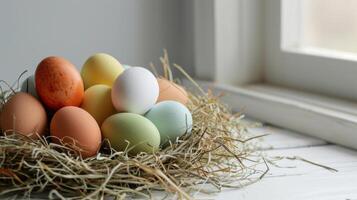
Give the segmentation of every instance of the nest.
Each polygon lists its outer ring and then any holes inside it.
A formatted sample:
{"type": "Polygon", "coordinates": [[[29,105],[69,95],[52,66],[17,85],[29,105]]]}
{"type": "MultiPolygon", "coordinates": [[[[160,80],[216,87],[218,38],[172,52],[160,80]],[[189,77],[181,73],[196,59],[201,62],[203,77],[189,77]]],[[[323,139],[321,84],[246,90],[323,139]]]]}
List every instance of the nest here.
{"type": "MultiPolygon", "coordinates": [[[[210,91],[206,92],[199,88],[200,93],[189,93],[190,102],[188,107],[192,113],[194,123],[192,133],[179,138],[177,142],[153,154],[142,153],[132,157],[126,152],[118,152],[111,148],[108,141],[104,141],[100,153],[94,158],[83,159],[77,155],[67,146],[50,143],[48,138],[42,138],[35,140],[19,134],[1,134],[0,139],[0,196],[19,194],[28,197],[38,194],[47,194],[46,198],[59,199],[102,199],[106,197],[121,199],[129,197],[154,198],[153,191],[164,191],[170,198],[187,199],[193,199],[198,192],[214,192],[219,191],[224,187],[242,187],[258,180],[266,174],[267,170],[258,170],[256,166],[265,162],[257,151],[255,145],[249,142],[259,137],[250,135],[247,131],[247,125],[240,120],[244,117],[240,114],[233,114],[227,106],[220,102],[219,97],[214,95],[210,91]],[[209,190],[207,186],[202,185],[210,185],[209,190]]],[[[172,79],[170,64],[166,53],[162,60],[165,77],[172,79]]],[[[0,108],[15,91],[12,89],[7,91],[1,90],[0,99],[0,108]]],[[[175,65],[176,69],[186,74],[181,68],[175,65]]]]}

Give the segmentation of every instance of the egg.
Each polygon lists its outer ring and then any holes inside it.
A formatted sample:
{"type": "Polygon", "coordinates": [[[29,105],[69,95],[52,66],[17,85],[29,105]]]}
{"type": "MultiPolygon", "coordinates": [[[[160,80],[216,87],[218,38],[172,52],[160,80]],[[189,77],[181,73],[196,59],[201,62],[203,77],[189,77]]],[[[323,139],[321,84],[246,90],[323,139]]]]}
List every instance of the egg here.
{"type": "Polygon", "coordinates": [[[132,155],[135,155],[141,152],[151,153],[157,151],[159,147],[160,143],[160,135],[158,130],[153,123],[144,117],[140,115],[132,113],[118,113],[106,119],[103,124],[101,128],[103,136],[109,140],[112,147],[118,151],[124,151],[128,148],[132,148],[128,153],[132,155]]]}
{"type": "Polygon", "coordinates": [[[149,112],[145,114],[145,117],[151,121],[158,128],[161,138],[161,145],[166,145],[170,140],[173,144],[177,138],[185,134],[186,133],[190,133],[192,129],[192,116],[189,110],[182,104],[178,102],[174,101],[164,101],[155,105],[149,112]]]}
{"type": "Polygon", "coordinates": [[[116,79],[124,70],[120,62],[110,55],[103,53],[97,53],[88,58],[82,68],[81,73],[84,82],[85,88],[88,88],[94,85],[99,84],[103,84],[107,85],[111,87],[116,79]]]}
{"type": "Polygon", "coordinates": [[[79,73],[73,64],[63,58],[51,56],[46,58],[40,62],[36,70],[35,77],[35,81],[37,93],[42,101],[49,109],[53,110],[57,110],[63,107],[68,106],[80,106],[83,98],[84,93],[84,89],[83,82],[79,73]]]}
{"type": "Polygon", "coordinates": [[[60,143],[59,138],[65,144],[73,145],[80,149],[73,149],[80,152],[83,158],[95,156],[99,149],[101,145],[101,133],[100,128],[95,120],[89,113],[82,109],[77,107],[72,106],[68,106],[62,108],[55,113],[52,119],[50,126],[50,133],[54,143],[60,143]]]}
{"type": "Polygon", "coordinates": [[[124,111],[139,114],[143,114],[149,110],[156,102],[159,95],[159,88],[158,83],[154,75],[148,70],[144,68],[140,67],[131,67],[123,72],[117,79],[114,84],[112,90],[112,101],[115,108],[120,112],[124,111]]]}
{"type": "Polygon", "coordinates": [[[82,108],[92,115],[99,125],[101,125],[104,120],[110,116],[116,113],[116,111],[112,103],[111,96],[111,87],[110,87],[106,85],[94,85],[86,90],[84,96],[83,102],[81,106],[82,108]]]}
{"type": "Polygon", "coordinates": [[[125,70],[131,68],[131,66],[129,65],[124,64],[122,65],[124,69],[125,70]]]}
{"type": "Polygon", "coordinates": [[[160,91],[159,96],[157,102],[160,102],[170,100],[176,101],[181,103],[185,105],[187,104],[189,100],[188,95],[185,89],[178,85],[173,82],[163,78],[158,78],[157,80],[159,85],[159,89],[160,91]]]}
{"type": "Polygon", "coordinates": [[[2,129],[1,122],[2,108],[0,106],[0,134],[2,134],[2,129]]]}
{"type": "Polygon", "coordinates": [[[36,133],[41,136],[44,135],[46,127],[47,122],[47,118],[46,114],[45,109],[39,101],[34,97],[27,93],[19,92],[11,97],[6,103],[2,109],[1,114],[1,120],[0,118],[1,126],[3,131],[10,131],[14,130],[18,133],[28,136],[32,138],[38,138],[36,133]]]}
{"type": "Polygon", "coordinates": [[[33,96],[38,99],[39,99],[37,92],[36,93],[35,80],[34,75],[32,75],[28,77],[22,84],[21,88],[21,92],[24,92],[29,94],[33,96]]]}

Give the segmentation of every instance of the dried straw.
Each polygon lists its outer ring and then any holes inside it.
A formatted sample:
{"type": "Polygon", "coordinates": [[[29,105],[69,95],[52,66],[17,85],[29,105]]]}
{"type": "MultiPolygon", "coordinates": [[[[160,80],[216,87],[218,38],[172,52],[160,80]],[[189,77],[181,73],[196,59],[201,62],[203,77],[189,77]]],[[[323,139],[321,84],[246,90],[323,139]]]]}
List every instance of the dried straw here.
{"type": "MultiPolygon", "coordinates": [[[[242,187],[258,180],[265,175],[268,169],[258,170],[256,166],[266,161],[257,153],[255,147],[248,142],[258,137],[249,137],[246,126],[241,123],[242,116],[238,114],[232,114],[226,105],[221,103],[218,97],[214,96],[210,91],[205,92],[200,88],[203,94],[189,94],[190,102],[188,106],[193,116],[194,126],[191,134],[183,135],[177,142],[154,154],[142,153],[132,157],[126,152],[117,152],[111,148],[108,141],[104,141],[100,153],[94,158],[83,159],[75,154],[71,149],[65,146],[49,143],[50,138],[40,138],[40,140],[33,140],[19,134],[3,134],[0,138],[0,196],[18,194],[28,197],[41,193],[46,193],[51,199],[102,199],[106,197],[113,197],[117,199],[123,199],[127,197],[153,198],[152,192],[157,190],[166,192],[171,198],[184,199],[193,199],[198,192],[214,192],[219,191],[224,187],[242,187]],[[209,190],[204,190],[203,184],[214,186],[209,190]]],[[[171,70],[166,52],[162,60],[164,71],[168,78],[172,79],[171,70]]],[[[13,93],[13,91],[0,91],[0,108],[13,93]]],[[[175,64],[175,69],[183,70],[175,64]]]]}

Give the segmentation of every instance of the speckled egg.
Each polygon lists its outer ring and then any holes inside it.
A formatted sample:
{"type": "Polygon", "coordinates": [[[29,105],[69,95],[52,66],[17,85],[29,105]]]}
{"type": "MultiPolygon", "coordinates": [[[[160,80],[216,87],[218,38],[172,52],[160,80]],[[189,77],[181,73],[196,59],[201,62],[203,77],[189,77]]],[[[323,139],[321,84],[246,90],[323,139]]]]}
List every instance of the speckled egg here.
{"type": "Polygon", "coordinates": [[[158,128],[161,138],[161,145],[166,145],[168,141],[175,142],[177,138],[185,134],[186,133],[190,133],[192,129],[192,116],[189,110],[182,104],[178,102],[174,101],[164,101],[157,104],[146,113],[145,116],[148,119],[158,128]]]}
{"type": "Polygon", "coordinates": [[[158,150],[160,143],[160,135],[158,130],[152,122],[144,117],[140,115],[131,113],[120,113],[112,116],[106,119],[102,125],[101,129],[103,136],[109,140],[112,147],[118,151],[125,151],[126,149],[130,149],[129,153],[132,155],[135,155],[141,152],[151,153],[158,150]]]}
{"type": "Polygon", "coordinates": [[[44,104],[51,110],[57,110],[63,107],[68,106],[78,106],[82,103],[84,92],[84,88],[82,79],[79,73],[76,69],[74,65],[65,59],[60,57],[53,57],[48,57],[41,61],[36,70],[35,77],[35,81],[37,93],[44,104]]]}

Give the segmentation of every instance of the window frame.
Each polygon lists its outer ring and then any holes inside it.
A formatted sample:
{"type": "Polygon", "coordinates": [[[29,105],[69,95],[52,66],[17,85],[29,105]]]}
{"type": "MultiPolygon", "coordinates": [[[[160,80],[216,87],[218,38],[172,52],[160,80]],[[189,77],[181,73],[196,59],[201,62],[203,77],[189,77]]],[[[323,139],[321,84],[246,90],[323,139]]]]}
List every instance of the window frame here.
{"type": "MultiPolygon", "coordinates": [[[[345,110],[353,110],[357,111],[357,107],[344,102],[346,100],[357,100],[357,78],[353,75],[357,73],[357,63],[352,59],[347,59],[337,56],[328,57],[329,55],[317,53],[313,54],[285,46],[281,48],[281,24],[282,0],[209,0],[203,1],[195,0],[193,4],[194,8],[194,64],[196,78],[209,81],[203,85],[214,88],[227,94],[224,100],[236,110],[240,110],[250,117],[278,126],[317,137],[335,143],[357,149],[357,140],[350,140],[357,137],[357,115],[345,112],[345,110]],[[322,95],[318,100],[304,101],[283,93],[288,90],[290,94],[298,91],[306,92],[306,99],[313,95],[322,95]],[[280,95],[269,89],[271,84],[278,87],[280,95]],[[264,91],[251,89],[253,84],[258,84],[264,91]],[[332,101],[336,102],[336,106],[323,106],[332,101]],[[327,102],[319,106],[320,101],[327,102]],[[337,109],[341,103],[342,110],[337,109]],[[336,101],[329,98],[338,98],[336,101]]],[[[293,2],[297,0],[285,0],[293,2]]]]}
{"type": "Polygon", "coordinates": [[[264,39],[265,43],[265,75],[266,81],[270,83],[321,94],[340,98],[344,98],[353,100],[357,100],[357,61],[356,57],[331,51],[323,51],[318,49],[312,50],[304,49],[296,45],[296,41],[300,39],[301,29],[295,25],[299,23],[299,17],[292,16],[291,13],[298,15],[301,5],[301,1],[297,0],[272,0],[265,4],[265,14],[264,21],[266,34],[264,39]]]}

